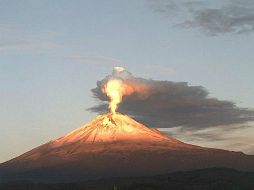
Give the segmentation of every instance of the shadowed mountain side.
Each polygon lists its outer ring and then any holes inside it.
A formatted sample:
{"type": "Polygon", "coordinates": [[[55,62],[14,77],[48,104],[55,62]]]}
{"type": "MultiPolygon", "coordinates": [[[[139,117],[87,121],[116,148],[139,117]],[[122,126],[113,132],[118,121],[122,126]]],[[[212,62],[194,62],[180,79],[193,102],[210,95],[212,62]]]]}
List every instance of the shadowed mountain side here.
{"type": "Polygon", "coordinates": [[[197,190],[215,190],[233,190],[231,189],[240,190],[252,190],[254,186],[254,173],[237,171],[237,170],[222,168],[212,168],[206,169],[182,172],[176,172],[168,174],[149,177],[136,177],[116,178],[95,180],[83,182],[74,183],[52,184],[48,184],[25,182],[8,183],[4,184],[0,184],[0,189],[9,190],[53,190],[92,190],[110,190],[114,189],[114,187],[118,190],[175,190],[183,189],[182,190],[188,189],[197,190]]]}
{"type": "Polygon", "coordinates": [[[46,182],[62,182],[79,181],[91,179],[130,176],[148,176],[176,171],[215,167],[221,167],[234,168],[239,170],[254,171],[254,157],[246,155],[240,152],[234,152],[223,150],[207,148],[186,144],[175,139],[167,136],[154,129],[148,128],[125,115],[118,113],[114,115],[106,114],[97,116],[94,120],[66,135],[36,148],[20,156],[0,165],[0,179],[3,181],[28,180],[46,182]]]}

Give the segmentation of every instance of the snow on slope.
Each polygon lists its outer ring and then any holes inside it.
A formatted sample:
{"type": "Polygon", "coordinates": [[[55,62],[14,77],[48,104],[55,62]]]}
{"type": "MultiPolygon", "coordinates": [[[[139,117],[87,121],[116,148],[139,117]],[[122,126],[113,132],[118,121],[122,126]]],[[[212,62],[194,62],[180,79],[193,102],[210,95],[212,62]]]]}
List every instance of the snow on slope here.
{"type": "Polygon", "coordinates": [[[110,113],[105,113],[107,114],[100,115],[90,122],[79,128],[64,136],[53,141],[54,146],[60,146],[71,143],[77,142],[96,143],[124,141],[146,141],[150,142],[155,141],[170,141],[173,143],[179,143],[179,141],[173,138],[169,138],[165,135],[161,134],[158,130],[154,129],[148,128],[140,123],[137,122],[131,118],[123,114],[117,113],[113,115],[110,113]]]}
{"type": "Polygon", "coordinates": [[[187,144],[167,136],[152,128],[149,128],[129,117],[129,116],[118,113],[113,115],[110,113],[104,113],[106,114],[99,115],[93,120],[66,135],[51,141],[34,149],[25,153],[20,156],[9,161],[6,163],[14,163],[17,161],[22,161],[50,159],[49,157],[71,158],[75,155],[84,154],[91,152],[101,152],[100,154],[114,150],[125,152],[131,152],[135,150],[146,150],[155,151],[175,149],[179,150],[186,149],[202,149],[202,147],[187,144]]]}

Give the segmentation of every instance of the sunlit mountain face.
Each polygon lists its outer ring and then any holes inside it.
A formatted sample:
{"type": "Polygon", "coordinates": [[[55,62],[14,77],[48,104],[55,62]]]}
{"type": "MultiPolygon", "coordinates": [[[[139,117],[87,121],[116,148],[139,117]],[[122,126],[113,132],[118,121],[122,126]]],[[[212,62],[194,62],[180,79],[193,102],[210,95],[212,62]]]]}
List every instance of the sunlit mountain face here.
{"type": "Polygon", "coordinates": [[[205,148],[184,143],[161,133],[155,129],[149,128],[126,115],[116,112],[114,113],[106,113],[98,116],[93,120],[64,136],[51,141],[32,150],[18,157],[4,163],[0,165],[0,180],[4,181],[13,180],[49,181],[53,182],[64,181],[75,181],[102,178],[130,176],[139,176],[161,174],[176,171],[188,170],[213,167],[226,167],[249,171],[254,171],[254,158],[239,152],[234,152],[216,149],[205,148]]]}

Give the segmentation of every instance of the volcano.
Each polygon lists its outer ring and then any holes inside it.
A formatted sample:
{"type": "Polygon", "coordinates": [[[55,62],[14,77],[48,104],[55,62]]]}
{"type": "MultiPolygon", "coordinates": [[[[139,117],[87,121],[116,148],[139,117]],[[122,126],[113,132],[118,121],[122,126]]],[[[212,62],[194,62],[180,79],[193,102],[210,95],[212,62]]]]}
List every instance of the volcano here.
{"type": "Polygon", "coordinates": [[[149,128],[129,117],[120,113],[107,113],[98,116],[93,120],[81,127],[60,138],[53,140],[0,165],[0,181],[26,180],[44,182],[65,182],[102,178],[135,176],[147,176],[167,173],[175,171],[179,171],[217,167],[223,167],[232,168],[245,171],[254,171],[254,157],[243,153],[202,147],[184,143],[174,138],[169,137],[153,128],[149,128]]]}

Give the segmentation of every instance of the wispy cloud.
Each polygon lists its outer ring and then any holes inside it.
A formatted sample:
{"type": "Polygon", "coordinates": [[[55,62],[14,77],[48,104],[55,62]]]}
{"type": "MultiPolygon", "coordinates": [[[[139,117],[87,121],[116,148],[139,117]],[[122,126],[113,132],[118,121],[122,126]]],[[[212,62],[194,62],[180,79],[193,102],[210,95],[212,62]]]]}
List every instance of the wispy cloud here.
{"type": "Polygon", "coordinates": [[[254,31],[254,2],[251,0],[224,0],[218,3],[214,2],[212,3],[208,1],[197,1],[189,0],[183,1],[166,0],[162,1],[158,1],[156,5],[154,5],[154,10],[162,14],[170,14],[172,17],[172,11],[176,15],[188,15],[180,18],[176,18],[177,26],[180,26],[184,28],[196,28],[208,35],[213,36],[230,33],[233,34],[240,34],[249,33],[254,31]]]}
{"type": "Polygon", "coordinates": [[[230,1],[226,3],[220,7],[216,8],[212,8],[206,7],[202,9],[192,9],[193,18],[182,23],[187,27],[192,27],[200,29],[209,35],[217,35],[227,33],[234,33],[238,34],[252,32],[254,31],[254,2],[247,1],[244,0],[240,1],[230,1]]]}
{"type": "Polygon", "coordinates": [[[248,154],[254,154],[254,141],[253,137],[254,129],[254,123],[252,122],[242,124],[234,124],[223,126],[219,126],[197,130],[198,131],[189,130],[183,127],[165,128],[159,128],[159,130],[169,135],[188,143],[215,148],[222,148],[230,150],[238,151],[242,151],[248,154]]]}
{"type": "Polygon", "coordinates": [[[48,32],[32,33],[17,29],[17,28],[5,25],[0,25],[0,34],[1,32],[0,39],[0,53],[4,51],[13,51],[11,52],[19,51],[34,50],[38,51],[43,50],[47,50],[59,47],[59,45],[52,40],[54,36],[56,34],[52,32],[48,32]]]}

